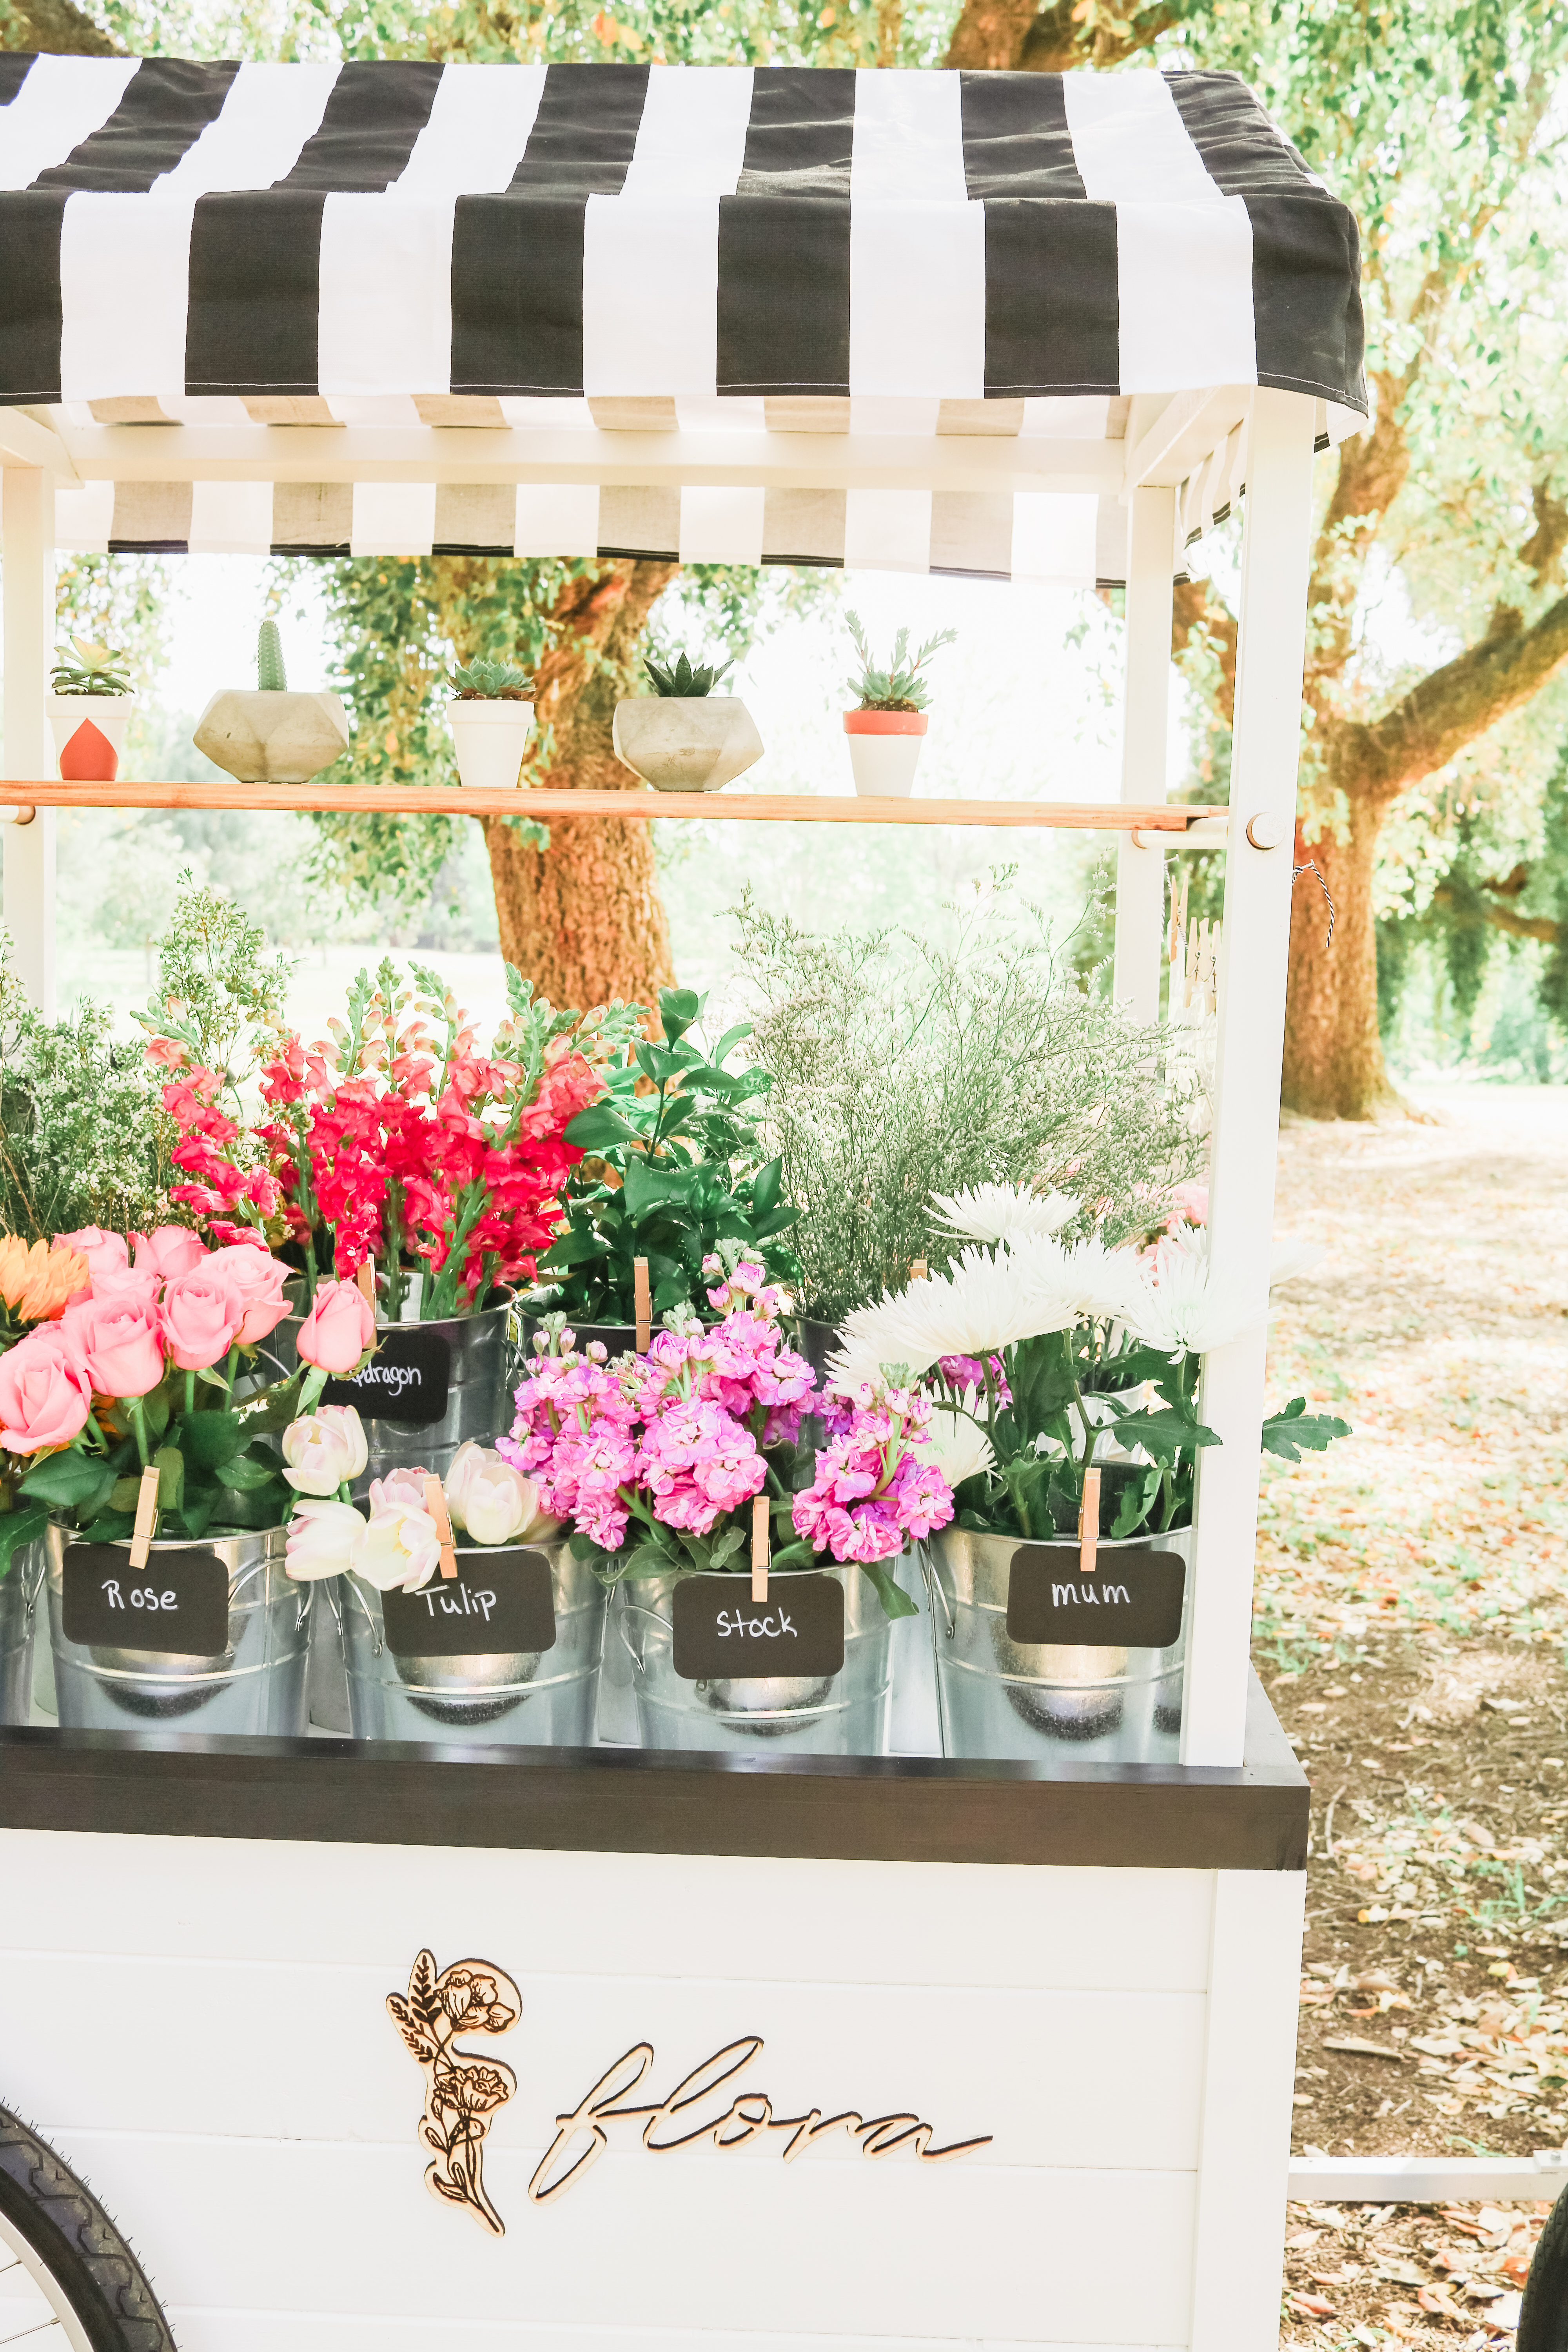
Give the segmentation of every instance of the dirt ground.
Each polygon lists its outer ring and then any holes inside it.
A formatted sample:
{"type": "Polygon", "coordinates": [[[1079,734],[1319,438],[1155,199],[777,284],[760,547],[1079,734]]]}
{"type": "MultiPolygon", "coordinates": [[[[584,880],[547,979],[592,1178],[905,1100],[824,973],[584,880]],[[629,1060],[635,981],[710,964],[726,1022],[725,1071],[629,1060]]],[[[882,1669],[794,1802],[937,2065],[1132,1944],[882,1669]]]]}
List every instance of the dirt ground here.
{"type": "MultiPolygon", "coordinates": [[[[1330,1254],[1318,1276],[1282,1294],[1270,1343],[1270,1395],[1341,1412],[1355,1437],[1265,1482],[1254,1658],[1313,1784],[1313,1820],[1298,2059],[1296,2147],[1302,2152],[1499,2154],[1562,2147],[1568,2136],[1568,1094],[1552,1089],[1416,1089],[1434,1123],[1286,1128],[1276,1229],[1321,1240],[1330,1254]]],[[[1509,2345],[1531,2242],[1547,2208],[1342,2208],[1292,2207],[1284,2346],[1509,2345]]]]}

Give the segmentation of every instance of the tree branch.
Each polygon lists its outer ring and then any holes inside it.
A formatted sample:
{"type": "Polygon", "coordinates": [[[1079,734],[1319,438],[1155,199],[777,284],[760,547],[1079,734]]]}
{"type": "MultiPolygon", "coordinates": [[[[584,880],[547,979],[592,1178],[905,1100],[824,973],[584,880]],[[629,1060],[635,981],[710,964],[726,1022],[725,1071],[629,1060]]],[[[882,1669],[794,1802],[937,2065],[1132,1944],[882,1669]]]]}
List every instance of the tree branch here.
{"type": "Polygon", "coordinates": [[[1120,18],[1108,10],[1102,22],[1096,7],[1080,0],[1053,0],[1042,9],[1032,0],[965,0],[952,35],[945,63],[950,69],[1061,72],[1086,66],[1104,69],[1146,49],[1185,13],[1179,0],[1163,0],[1120,18]]]}
{"type": "Polygon", "coordinates": [[[70,0],[0,0],[0,50],[22,51],[32,50],[46,54],[122,56],[120,47],[70,0]]]}
{"type": "MultiPolygon", "coordinates": [[[[1508,905],[1492,903],[1488,898],[1455,889],[1449,883],[1439,884],[1432,893],[1432,904],[1444,909],[1455,920],[1462,924],[1493,926],[1510,935],[1531,939],[1554,946],[1563,942],[1565,926],[1552,918],[1521,916],[1508,905]]],[[[1500,886],[1482,885],[1484,890],[1500,886]]]]}
{"type": "Polygon", "coordinates": [[[1374,805],[1390,802],[1407,786],[1441,769],[1468,744],[1537,692],[1568,659],[1568,596],[1563,596],[1530,626],[1487,637],[1428,676],[1388,712],[1373,722],[1352,722],[1331,717],[1326,725],[1326,762],[1330,780],[1351,797],[1374,805]]]}

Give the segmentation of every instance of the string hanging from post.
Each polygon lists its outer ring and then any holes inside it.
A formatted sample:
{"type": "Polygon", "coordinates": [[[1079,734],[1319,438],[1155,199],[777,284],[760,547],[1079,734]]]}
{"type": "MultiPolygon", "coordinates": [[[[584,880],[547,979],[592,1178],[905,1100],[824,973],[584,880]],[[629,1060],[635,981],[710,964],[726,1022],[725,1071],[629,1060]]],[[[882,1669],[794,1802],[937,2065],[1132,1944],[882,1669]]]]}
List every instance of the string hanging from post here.
{"type": "Polygon", "coordinates": [[[753,1602],[765,1604],[768,1599],[770,1551],[769,1507],[765,1494],[753,1497],[752,1539],[752,1599],[753,1602]]]}

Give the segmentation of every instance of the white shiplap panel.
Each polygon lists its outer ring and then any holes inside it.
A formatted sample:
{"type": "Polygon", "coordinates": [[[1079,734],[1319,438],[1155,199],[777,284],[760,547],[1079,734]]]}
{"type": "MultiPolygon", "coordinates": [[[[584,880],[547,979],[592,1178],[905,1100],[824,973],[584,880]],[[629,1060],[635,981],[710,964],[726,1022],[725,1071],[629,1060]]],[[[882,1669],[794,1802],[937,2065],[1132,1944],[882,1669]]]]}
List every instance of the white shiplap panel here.
{"type": "MultiPolygon", "coordinates": [[[[495,2126],[496,2144],[543,2153],[559,2114],[572,2112],[624,2052],[646,2041],[656,2053],[639,2099],[664,2097],[716,2051],[757,2035],[764,2046],[718,2095],[691,2110],[690,2126],[719,2117],[735,2097],[766,2092],[779,2116],[854,2109],[865,2117],[913,2110],[944,2143],[991,2135],[985,2160],[1016,2167],[1117,2167],[1132,2146],[1149,2168],[1192,2169],[1197,2156],[1205,2006],[1201,1996],[907,1989],[529,1975],[516,1954],[483,1951],[519,1981],[523,2016],[505,2036],[468,2036],[461,2046],[505,2061],[519,2075],[518,2092],[495,2126]]],[[[387,1992],[405,1989],[413,1948],[376,1969],[286,1968],[75,1957],[0,1958],[0,2019],[30,2021],[25,2031],[0,2024],[0,2075],[9,2105],[71,2126],[413,2146],[422,2095],[420,2077],[384,2007],[387,1992]]],[[[838,2134],[790,2165],[863,2165],[858,2149],[838,2134]]],[[[778,2137],[732,2159],[777,2166],[778,2137]]],[[[611,2147],[635,2146],[635,2126],[616,2124],[611,2147]]],[[[439,1950],[442,1966],[465,1954],[439,1950]]]]}
{"type": "Polygon", "coordinates": [[[645,1975],[704,1975],[749,1920],[764,1928],[768,1969],[776,1978],[813,1982],[1203,1990],[1208,1979],[1214,1873],[545,1853],[0,1831],[0,1943],[11,1948],[296,1961],[306,1956],[381,1966],[437,1937],[505,1964],[545,1958],[563,1976],[602,1971],[608,1955],[631,1951],[645,1975]]]}
{"type": "Polygon", "coordinates": [[[1175,2173],[1060,2171],[1048,2179],[971,2161],[927,2168],[900,2160],[786,2170],[703,2155],[604,2157],[590,2178],[551,2207],[527,2203],[528,2158],[497,2149],[486,2158],[486,2184],[510,2228],[501,2242],[425,2191],[413,2143],[404,2151],[58,2132],[51,2136],[130,2233],[169,2305],[430,2320],[430,2352],[446,2345],[448,2323],[529,2319],[563,2331],[605,2326],[732,2330],[749,2315],[780,2334],[946,2337],[1066,2347],[1183,2343],[1190,2295],[1194,2176],[1175,2173]]]}
{"type": "MultiPolygon", "coordinates": [[[[525,2318],[456,2325],[445,2320],[435,2333],[427,2320],[391,2315],[368,2317],[222,2311],[174,2307],[167,2315],[182,2352],[1035,2352],[1039,2341],[931,2335],[779,2334],[773,2330],[661,2328],[540,2323],[525,2318]]],[[[1052,2352],[1184,2352],[1184,2347],[1101,2343],[1055,2346],[1052,2352]]]]}

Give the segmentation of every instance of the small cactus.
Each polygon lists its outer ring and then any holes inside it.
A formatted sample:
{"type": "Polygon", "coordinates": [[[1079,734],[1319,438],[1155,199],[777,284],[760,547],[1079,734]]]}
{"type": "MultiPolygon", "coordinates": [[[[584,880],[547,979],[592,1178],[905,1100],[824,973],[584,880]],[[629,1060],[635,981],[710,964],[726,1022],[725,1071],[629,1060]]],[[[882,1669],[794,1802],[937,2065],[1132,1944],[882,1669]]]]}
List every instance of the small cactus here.
{"type": "Polygon", "coordinates": [[[287,690],[286,671],[279,631],[276,620],[268,618],[260,624],[258,646],[258,690],[283,692],[287,690]]]}

